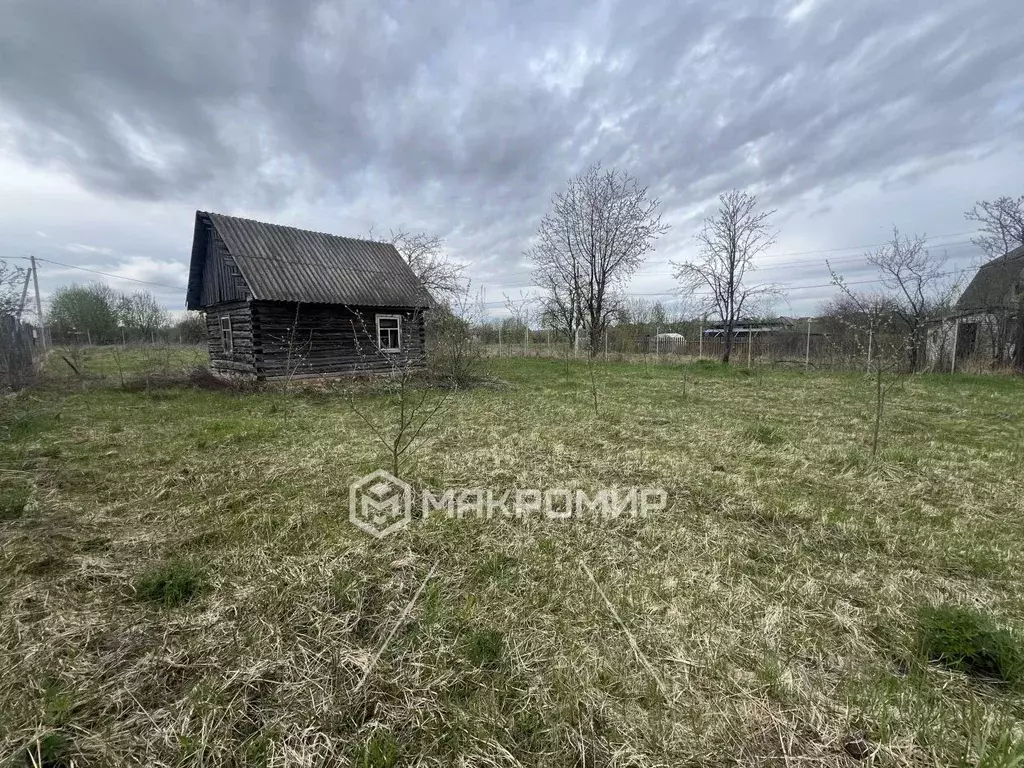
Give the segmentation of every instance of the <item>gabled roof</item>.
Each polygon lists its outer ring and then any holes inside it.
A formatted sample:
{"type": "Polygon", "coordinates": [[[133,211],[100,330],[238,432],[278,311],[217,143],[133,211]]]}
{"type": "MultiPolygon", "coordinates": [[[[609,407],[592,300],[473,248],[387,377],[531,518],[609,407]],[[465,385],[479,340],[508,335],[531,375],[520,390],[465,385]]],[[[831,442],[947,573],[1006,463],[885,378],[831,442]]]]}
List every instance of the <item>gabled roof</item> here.
{"type": "Polygon", "coordinates": [[[191,309],[199,308],[208,238],[216,232],[252,294],[252,298],[258,300],[412,308],[425,308],[434,305],[430,295],[392,244],[349,238],[197,210],[186,305],[191,309]]]}
{"type": "Polygon", "coordinates": [[[970,282],[957,303],[957,310],[976,310],[1011,309],[1015,307],[1014,294],[1020,290],[1019,286],[1024,272],[1024,245],[984,264],[970,282]]]}

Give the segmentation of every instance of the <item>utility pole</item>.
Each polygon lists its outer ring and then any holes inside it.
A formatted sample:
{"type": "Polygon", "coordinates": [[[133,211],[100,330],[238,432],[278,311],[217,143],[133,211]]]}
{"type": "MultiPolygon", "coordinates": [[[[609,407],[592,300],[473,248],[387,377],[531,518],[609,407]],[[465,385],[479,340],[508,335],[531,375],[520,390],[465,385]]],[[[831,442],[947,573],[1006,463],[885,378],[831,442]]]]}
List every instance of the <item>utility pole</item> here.
{"type": "Polygon", "coordinates": [[[36,310],[40,337],[40,343],[41,347],[44,351],[48,348],[44,319],[42,311],[38,280],[38,269],[35,256],[33,254],[30,259],[33,278],[36,310]]]}

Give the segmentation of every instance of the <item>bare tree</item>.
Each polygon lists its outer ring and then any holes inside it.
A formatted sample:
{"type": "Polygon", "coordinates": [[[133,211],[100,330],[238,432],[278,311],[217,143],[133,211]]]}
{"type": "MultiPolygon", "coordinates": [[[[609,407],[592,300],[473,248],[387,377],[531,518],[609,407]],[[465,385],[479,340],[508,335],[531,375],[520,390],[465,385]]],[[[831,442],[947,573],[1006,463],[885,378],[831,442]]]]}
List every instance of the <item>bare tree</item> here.
{"type": "Polygon", "coordinates": [[[27,327],[20,322],[20,316],[27,287],[27,271],[21,268],[10,268],[5,261],[0,260],[0,390],[7,389],[17,390],[29,383],[34,371],[32,352],[27,327]]]}
{"type": "Polygon", "coordinates": [[[452,261],[444,248],[444,242],[442,238],[422,232],[417,233],[401,230],[391,230],[387,241],[393,245],[422,283],[436,300],[443,303],[449,303],[466,289],[465,266],[452,261]]]}
{"type": "MultiPolygon", "coordinates": [[[[376,338],[365,330],[367,323],[360,321],[371,357],[383,357],[388,363],[389,375],[383,382],[385,405],[382,409],[377,404],[372,408],[364,408],[351,391],[348,401],[350,408],[366,425],[373,436],[387,451],[391,473],[399,478],[403,466],[432,436],[424,433],[428,425],[440,417],[451,393],[457,388],[456,384],[439,392],[430,386],[420,374],[418,359],[403,352],[394,353],[380,346],[376,338]]],[[[366,355],[357,331],[356,346],[360,355],[366,355]]],[[[420,318],[414,316],[410,321],[414,327],[420,318]]]]}
{"type": "Polygon", "coordinates": [[[959,289],[959,282],[950,278],[950,273],[945,269],[946,257],[933,255],[925,246],[926,239],[923,235],[903,236],[895,226],[890,242],[867,255],[867,261],[878,270],[883,284],[893,295],[892,309],[906,327],[908,336],[907,351],[910,370],[917,371],[926,322],[948,308],[959,289]]]}
{"type": "Polygon", "coordinates": [[[570,180],[565,190],[553,197],[551,210],[542,218],[533,246],[524,254],[535,264],[534,279],[544,292],[545,315],[557,321],[572,339],[580,328],[588,333],[590,356],[596,354],[603,334],[620,302],[623,283],[642,265],[644,256],[668,229],[657,212],[660,203],[628,173],[602,169],[598,163],[570,180]]]}
{"type": "MultiPolygon", "coordinates": [[[[1014,199],[1007,196],[1002,196],[993,201],[978,201],[973,208],[965,213],[965,218],[980,225],[981,233],[971,241],[985,252],[989,259],[997,258],[1024,244],[1024,196],[1014,199]]],[[[1011,333],[1017,335],[1013,362],[1018,370],[1024,370],[1024,293],[1021,293],[1016,310],[1017,319],[1015,330],[1011,328],[1012,311],[1006,305],[992,308],[997,321],[993,324],[987,324],[997,363],[1001,363],[1006,349],[1010,344],[1011,333]]]]}
{"type": "Polygon", "coordinates": [[[750,285],[747,278],[757,269],[753,261],[775,243],[776,235],[771,229],[770,220],[775,210],[758,211],[756,195],[734,189],[719,196],[720,206],[717,214],[704,220],[703,227],[696,237],[700,250],[700,258],[695,262],[674,263],[676,280],[692,293],[705,290],[709,292],[701,303],[706,311],[715,313],[723,324],[724,340],[723,363],[729,363],[734,340],[734,328],[745,312],[751,311],[757,302],[779,293],[773,285],[750,285]]]}
{"type": "Polygon", "coordinates": [[[24,290],[27,286],[26,278],[27,270],[19,267],[10,267],[5,260],[0,260],[0,316],[19,316],[23,300],[24,290]]]}
{"type": "Polygon", "coordinates": [[[313,347],[313,332],[311,328],[304,334],[300,334],[300,317],[301,303],[297,301],[293,319],[291,325],[286,328],[286,335],[268,334],[267,339],[276,344],[286,346],[284,389],[289,389],[293,380],[307,364],[307,360],[313,347]]]}
{"type": "Polygon", "coordinates": [[[982,249],[989,259],[998,257],[1024,244],[1024,195],[1016,199],[1006,196],[1000,197],[993,201],[978,201],[972,209],[965,212],[965,219],[980,224],[980,233],[971,240],[977,246],[982,249]]]}
{"type": "Polygon", "coordinates": [[[871,443],[871,460],[875,460],[879,448],[885,408],[892,392],[906,374],[907,349],[913,342],[906,325],[898,314],[893,297],[877,293],[856,293],[849,288],[841,276],[828,264],[833,283],[840,291],[840,298],[831,303],[836,310],[831,320],[844,325],[856,335],[868,335],[873,353],[871,365],[875,411],[872,424],[871,443]]]}
{"type": "Polygon", "coordinates": [[[169,325],[169,314],[161,308],[155,296],[150,291],[137,291],[131,294],[123,294],[117,297],[114,303],[118,324],[127,334],[131,338],[142,340],[152,339],[157,332],[161,331],[169,325]]]}
{"type": "Polygon", "coordinates": [[[431,310],[427,318],[427,334],[430,344],[428,351],[428,362],[435,376],[455,387],[469,386],[483,375],[483,357],[480,343],[474,336],[474,330],[481,326],[485,318],[483,292],[472,293],[471,284],[467,281],[464,289],[457,294],[444,306],[431,310]]]}

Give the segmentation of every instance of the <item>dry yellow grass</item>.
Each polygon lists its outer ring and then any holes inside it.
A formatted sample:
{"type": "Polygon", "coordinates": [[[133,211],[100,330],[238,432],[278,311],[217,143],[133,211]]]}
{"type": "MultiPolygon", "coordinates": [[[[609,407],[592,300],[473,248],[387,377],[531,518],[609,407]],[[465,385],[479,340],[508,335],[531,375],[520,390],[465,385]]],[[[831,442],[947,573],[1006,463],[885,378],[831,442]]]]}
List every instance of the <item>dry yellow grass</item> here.
{"type": "MultiPolygon", "coordinates": [[[[894,398],[877,462],[870,463],[871,383],[860,376],[619,365],[597,366],[599,412],[594,414],[588,369],[553,361],[501,360],[492,369],[507,384],[460,392],[405,475],[417,488],[662,486],[669,492],[669,509],[646,520],[450,520],[438,516],[381,541],[370,538],[347,522],[348,484],[384,463],[380,451],[336,387],[236,394],[180,386],[127,392],[107,382],[26,392],[4,404],[0,525],[0,760],[54,759],[53,765],[313,765],[672,766],[686,764],[857,764],[853,756],[894,765],[1020,765],[1024,750],[1022,691],[929,664],[915,653],[916,612],[924,604],[970,604],[1015,633],[1024,630],[1024,474],[1024,383],[1010,379],[913,377],[894,398]],[[163,588],[189,596],[164,602],[140,599],[140,583],[148,596],[163,588]]],[[[380,395],[361,394],[363,407],[388,407],[380,395]]]]}

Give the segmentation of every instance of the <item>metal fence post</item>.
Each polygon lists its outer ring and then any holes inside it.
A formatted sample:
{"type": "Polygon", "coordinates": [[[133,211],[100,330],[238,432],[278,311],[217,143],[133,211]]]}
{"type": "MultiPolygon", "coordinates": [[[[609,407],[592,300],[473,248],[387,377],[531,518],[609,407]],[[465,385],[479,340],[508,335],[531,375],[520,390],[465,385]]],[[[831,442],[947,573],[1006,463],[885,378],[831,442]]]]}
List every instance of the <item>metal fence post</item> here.
{"type": "Polygon", "coordinates": [[[808,317],[807,324],[806,346],[805,353],[805,371],[809,370],[810,350],[811,328],[811,321],[808,317]]]}
{"type": "Polygon", "coordinates": [[[951,373],[956,373],[956,366],[960,318],[957,318],[954,328],[954,334],[952,355],[951,364],[951,373]]]}

